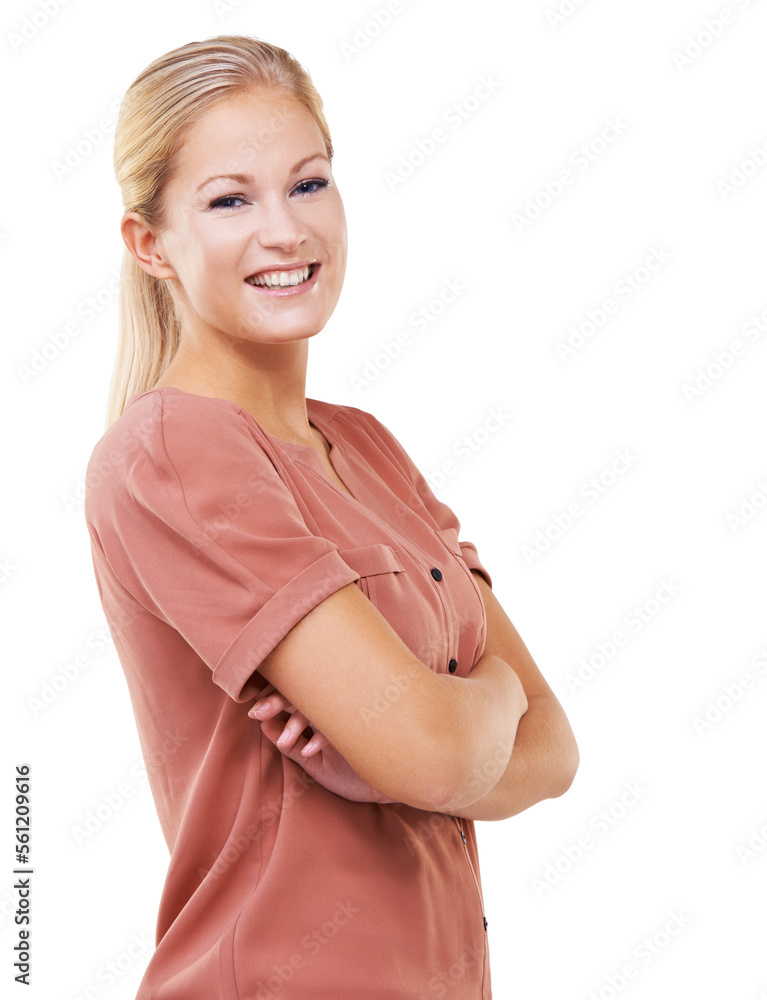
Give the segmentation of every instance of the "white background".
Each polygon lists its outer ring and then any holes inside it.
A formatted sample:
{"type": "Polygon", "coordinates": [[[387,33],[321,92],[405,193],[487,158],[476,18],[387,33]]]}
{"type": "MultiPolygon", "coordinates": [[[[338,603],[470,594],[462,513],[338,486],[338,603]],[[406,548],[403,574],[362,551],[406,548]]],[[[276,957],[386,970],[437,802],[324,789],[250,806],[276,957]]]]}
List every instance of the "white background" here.
{"type": "Polygon", "coordinates": [[[115,102],[149,61],[182,43],[220,33],[249,33],[289,48],[309,70],[325,100],[351,235],[345,291],[330,324],[312,343],[307,395],[369,409],[393,430],[454,511],[494,577],[494,589],[568,713],[581,749],[581,768],[569,793],[501,823],[477,823],[496,1000],[767,998],[764,901],[767,890],[764,711],[767,704],[765,593],[767,458],[765,451],[767,140],[767,4],[681,0],[594,0],[557,4],[403,0],[382,29],[384,2],[308,3],[54,0],[15,2],[3,6],[4,180],[0,224],[4,296],[2,398],[5,454],[1,554],[6,674],[13,679],[2,712],[0,921],[2,993],[49,1000],[132,998],[149,956],[167,853],[141,767],[137,736],[119,661],[97,638],[104,626],[80,503],[86,462],[101,432],[116,340],[116,305],[109,281],[121,258],[119,193],[110,168],[115,102]],[[13,771],[29,762],[33,780],[33,986],[13,984],[13,771]],[[466,289],[390,363],[385,351],[416,310],[436,300],[448,279],[466,289]],[[619,305],[564,361],[555,348],[611,296],[619,305]],[[121,807],[84,838],[75,831],[116,793],[121,807]],[[80,333],[59,349],[50,338],[75,319],[80,333]],[[446,136],[427,157],[421,150],[436,127],[446,136]],[[595,503],[582,490],[593,476],[604,486],[595,503]],[[632,456],[617,475],[609,470],[619,450],[632,456]],[[84,666],[67,682],[62,670],[79,655],[84,666]],[[104,306],[86,322],[87,299],[95,294],[104,306]],[[616,286],[628,273],[638,286],[630,296],[616,286]],[[605,646],[617,630],[627,639],[618,649],[605,646]],[[569,526],[562,515],[573,502],[581,507],[569,526]],[[571,182],[559,190],[552,183],[565,169],[571,182]],[[507,416],[485,428],[492,410],[507,416]],[[654,252],[656,270],[640,270],[654,252]]]}

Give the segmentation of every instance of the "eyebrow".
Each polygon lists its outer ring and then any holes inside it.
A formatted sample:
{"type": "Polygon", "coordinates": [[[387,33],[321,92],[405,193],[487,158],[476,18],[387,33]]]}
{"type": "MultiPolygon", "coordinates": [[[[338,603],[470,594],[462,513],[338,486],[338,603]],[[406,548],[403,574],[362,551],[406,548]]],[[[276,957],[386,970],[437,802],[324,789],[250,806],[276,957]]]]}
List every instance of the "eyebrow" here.
{"type": "MultiPolygon", "coordinates": [[[[205,186],[216,180],[223,179],[231,180],[239,184],[246,184],[252,181],[252,175],[241,173],[227,173],[212,176],[201,183],[196,190],[195,193],[199,192],[205,186]]],[[[329,159],[325,153],[315,153],[304,158],[295,164],[291,170],[291,174],[296,174],[308,163],[316,159],[323,159],[330,163],[329,159]]]]}

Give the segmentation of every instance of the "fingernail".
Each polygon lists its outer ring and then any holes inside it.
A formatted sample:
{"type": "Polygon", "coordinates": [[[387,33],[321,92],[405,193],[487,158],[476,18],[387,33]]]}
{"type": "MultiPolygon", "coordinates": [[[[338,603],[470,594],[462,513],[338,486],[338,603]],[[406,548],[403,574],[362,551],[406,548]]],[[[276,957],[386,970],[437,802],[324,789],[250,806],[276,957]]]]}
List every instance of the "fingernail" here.
{"type": "Polygon", "coordinates": [[[288,734],[287,730],[284,730],[282,734],[280,736],[277,741],[277,744],[281,744],[285,742],[288,738],[288,734]]]}

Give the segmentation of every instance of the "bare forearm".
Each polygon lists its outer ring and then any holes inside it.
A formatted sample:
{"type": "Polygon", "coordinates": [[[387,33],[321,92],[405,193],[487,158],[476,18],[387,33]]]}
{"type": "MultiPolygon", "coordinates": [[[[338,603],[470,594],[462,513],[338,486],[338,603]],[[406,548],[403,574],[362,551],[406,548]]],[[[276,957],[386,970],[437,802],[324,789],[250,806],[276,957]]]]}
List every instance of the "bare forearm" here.
{"type": "MultiPolygon", "coordinates": [[[[454,678],[447,675],[433,676],[435,700],[423,714],[428,715],[432,724],[427,727],[433,750],[425,755],[434,761],[434,802],[419,806],[433,812],[459,808],[488,793],[507,766],[519,719],[527,708],[527,700],[516,673],[498,657],[482,656],[468,678],[454,678]],[[460,733],[474,733],[468,743],[460,733]],[[442,791],[436,790],[438,774],[442,791]]],[[[402,798],[387,796],[368,783],[344,759],[322,733],[315,731],[310,741],[303,732],[307,728],[314,728],[306,717],[272,684],[268,684],[249,711],[251,717],[260,721],[265,735],[284,754],[300,765],[320,784],[339,795],[354,801],[386,803],[401,802],[402,798]],[[278,718],[283,712],[289,715],[288,721],[278,718]]],[[[410,759],[408,767],[423,766],[423,761],[410,759]]]]}
{"type": "Polygon", "coordinates": [[[570,726],[557,700],[546,696],[533,696],[528,699],[528,710],[519,722],[510,759],[495,785],[483,796],[470,804],[450,810],[450,814],[474,820],[501,820],[515,815],[544,799],[556,797],[564,793],[571,784],[578,765],[578,750],[570,726]]]}
{"type": "MultiPolygon", "coordinates": [[[[345,780],[358,779],[354,789],[367,786],[391,801],[402,801],[422,809],[479,819],[502,819],[519,812],[542,799],[560,794],[570,785],[577,765],[577,748],[564,712],[483,578],[477,578],[488,613],[488,627],[484,653],[467,678],[429,672],[405,647],[395,651],[400,659],[397,678],[405,681],[407,696],[392,702],[384,719],[375,714],[376,732],[371,725],[362,743],[371,748],[372,764],[365,772],[339,730],[337,744],[328,733],[323,739],[335,745],[346,764],[345,780]],[[379,737],[386,739],[393,714],[410,748],[402,755],[402,736],[390,748],[393,762],[382,761],[379,737]]],[[[293,651],[291,662],[304,663],[316,658],[316,639],[293,651]]],[[[297,715],[293,741],[309,722],[303,713],[297,715]]],[[[347,686],[353,686],[357,676],[355,656],[349,663],[347,686]]],[[[333,700],[326,706],[328,719],[334,719],[333,700]]],[[[368,702],[377,689],[370,687],[363,693],[368,702]]],[[[297,762],[303,763],[303,745],[296,753],[297,762]]],[[[331,642],[328,656],[339,644],[331,642]]]]}
{"type": "Polygon", "coordinates": [[[456,810],[464,807],[489,793],[507,768],[516,736],[519,720],[527,709],[527,699],[518,677],[508,664],[495,655],[483,655],[468,677],[459,679],[440,674],[439,680],[442,685],[442,716],[432,716],[439,729],[433,734],[437,745],[442,747],[446,764],[444,784],[439,796],[437,810],[457,815],[456,810]]]}

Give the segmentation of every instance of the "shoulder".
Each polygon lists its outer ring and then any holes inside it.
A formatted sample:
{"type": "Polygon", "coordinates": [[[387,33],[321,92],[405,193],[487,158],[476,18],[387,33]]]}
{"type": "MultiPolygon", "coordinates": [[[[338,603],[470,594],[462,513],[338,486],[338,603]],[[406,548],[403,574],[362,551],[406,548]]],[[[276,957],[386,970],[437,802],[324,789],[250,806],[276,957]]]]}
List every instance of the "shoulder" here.
{"type": "Polygon", "coordinates": [[[412,464],[406,450],[391,430],[378,418],[370,412],[351,405],[329,403],[311,399],[312,411],[336,430],[345,443],[350,445],[363,454],[368,461],[375,462],[377,458],[396,465],[404,473],[410,477],[412,464]]]}
{"type": "Polygon", "coordinates": [[[408,450],[386,424],[371,413],[354,406],[324,403],[313,400],[310,412],[325,420],[336,439],[355,452],[358,459],[391,490],[413,509],[424,510],[439,528],[457,528],[461,526],[452,510],[435,496],[428,480],[421,471],[408,450]]]}
{"type": "Polygon", "coordinates": [[[141,500],[147,490],[177,489],[182,482],[204,476],[209,483],[215,474],[259,450],[241,407],[229,400],[194,395],[167,388],[149,390],[130,398],[122,415],[105,432],[94,447],[86,471],[85,515],[89,521],[103,509],[126,497],[141,500]]]}

